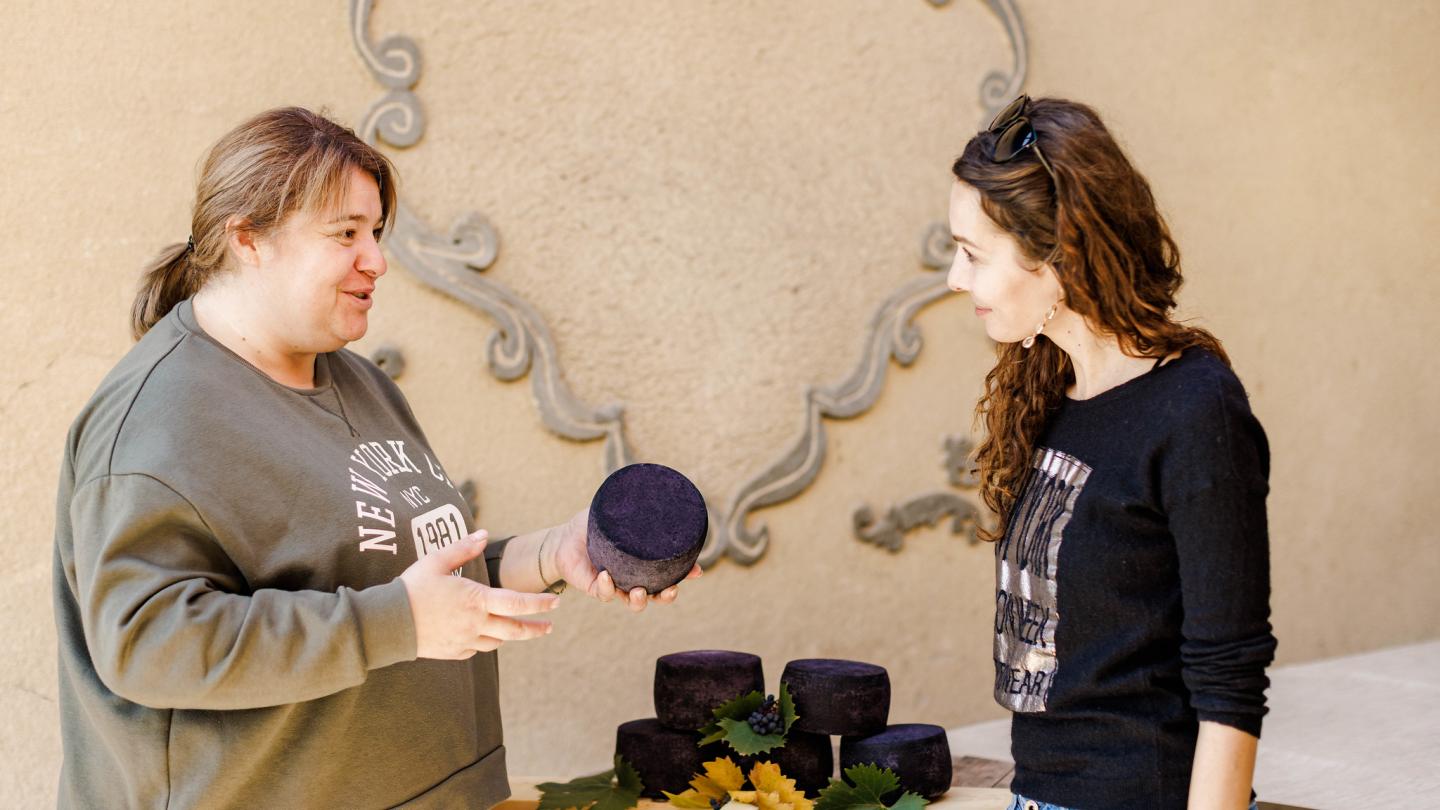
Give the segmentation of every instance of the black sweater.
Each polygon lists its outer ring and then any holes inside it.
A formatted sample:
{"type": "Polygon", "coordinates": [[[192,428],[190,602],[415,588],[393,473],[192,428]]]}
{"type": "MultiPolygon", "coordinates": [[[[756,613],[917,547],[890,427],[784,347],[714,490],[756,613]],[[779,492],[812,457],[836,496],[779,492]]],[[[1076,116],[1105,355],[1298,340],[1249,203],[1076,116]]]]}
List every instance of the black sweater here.
{"type": "Polygon", "coordinates": [[[1174,360],[1086,401],[1066,400],[1048,420],[1005,537],[996,543],[995,698],[1012,712],[1013,790],[1028,797],[1075,808],[1185,808],[1199,719],[1223,723],[1259,737],[1275,641],[1269,620],[1269,566],[1265,500],[1269,465],[1268,442],[1234,373],[1211,353],[1193,347],[1174,360]]]}

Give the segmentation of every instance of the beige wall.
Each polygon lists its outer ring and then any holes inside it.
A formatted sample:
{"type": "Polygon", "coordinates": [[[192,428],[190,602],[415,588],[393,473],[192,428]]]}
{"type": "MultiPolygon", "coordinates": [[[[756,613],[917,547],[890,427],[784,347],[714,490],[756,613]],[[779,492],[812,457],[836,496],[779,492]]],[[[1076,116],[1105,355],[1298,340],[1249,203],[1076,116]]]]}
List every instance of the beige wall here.
{"type": "MultiPolygon", "coordinates": [[[[979,78],[1010,59],[1000,27],[978,1],[936,10],[923,0],[744,1],[381,3],[371,30],[414,37],[427,65],[417,90],[428,116],[425,140],[395,155],[408,204],[438,230],[469,209],[487,214],[504,244],[490,277],[528,299],[549,321],[568,380],[585,402],[623,401],[636,454],[683,468],[720,503],[799,428],[802,386],[838,382],[856,362],[869,314],[884,296],[916,274],[920,230],[944,214],[949,162],[976,126],[979,78]]],[[[1437,229],[1440,7],[1399,2],[1021,3],[1032,50],[1027,91],[1079,98],[1099,108],[1153,184],[1186,254],[1185,310],[1224,337],[1272,443],[1273,604],[1283,663],[1436,637],[1440,537],[1426,511],[1440,481],[1440,378],[1428,372],[1440,295],[1437,229]]],[[[0,420],[5,432],[0,558],[0,795],[50,802],[59,758],[50,584],[54,486],[67,424],[128,343],[125,317],[139,267],[159,245],[185,238],[196,164],[208,144],[247,114],[285,102],[325,108],[352,125],[380,93],[349,42],[344,3],[312,1],[262,13],[233,4],[130,3],[103,9],[73,0],[6,10],[7,56],[0,64],[0,237],[0,420]]],[[[828,424],[832,453],[815,485],[798,499],[764,512],[774,544],[755,567],[721,563],[670,608],[635,616],[568,594],[551,638],[502,651],[503,700],[513,773],[566,776],[605,766],[616,723],[648,714],[653,658],[700,645],[750,650],[764,656],[771,687],[786,659],[817,654],[870,659],[892,668],[895,719],[955,725],[1002,715],[989,699],[990,553],[937,530],[916,532],[897,556],[854,541],[849,514],[944,486],[940,439],[964,430],[990,353],[963,300],[945,299],[918,318],[927,344],[911,369],[894,367],[879,405],[861,420],[828,424]]],[[[362,349],[398,344],[410,363],[401,383],[448,468],[479,483],[482,524],[502,533],[553,522],[584,504],[600,477],[600,445],[559,441],[541,427],[527,383],[500,384],[483,365],[490,324],[481,315],[430,290],[393,262],[362,349]]]]}

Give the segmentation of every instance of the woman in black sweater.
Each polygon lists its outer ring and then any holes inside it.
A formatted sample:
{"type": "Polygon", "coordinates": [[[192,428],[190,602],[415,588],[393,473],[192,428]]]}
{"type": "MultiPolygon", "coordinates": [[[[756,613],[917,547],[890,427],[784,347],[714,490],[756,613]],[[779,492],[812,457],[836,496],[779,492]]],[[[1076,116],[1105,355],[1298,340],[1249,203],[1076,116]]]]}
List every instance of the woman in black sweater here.
{"type": "Polygon", "coordinates": [[[1012,712],[1013,808],[1246,808],[1253,800],[1251,784],[1275,640],[1270,628],[1266,506],[1269,459],[1267,440],[1220,343],[1212,334],[1171,319],[1181,280],[1179,254],[1144,178],[1134,169],[1094,111],[1078,103],[1021,96],[970,141],[955,163],[949,218],[957,252],[948,280],[952,290],[969,292],[999,355],[976,411],[987,432],[976,454],[984,500],[1000,519],[986,539],[996,541],[995,698],[1012,712]]]}

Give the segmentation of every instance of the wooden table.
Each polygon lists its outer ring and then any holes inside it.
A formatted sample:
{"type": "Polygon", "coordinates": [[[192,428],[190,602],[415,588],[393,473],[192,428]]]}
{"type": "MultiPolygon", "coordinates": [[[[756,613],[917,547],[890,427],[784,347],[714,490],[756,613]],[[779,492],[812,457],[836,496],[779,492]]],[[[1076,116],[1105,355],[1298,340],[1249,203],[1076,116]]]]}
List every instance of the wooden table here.
{"type": "MultiPolygon", "coordinates": [[[[1013,775],[1014,765],[1010,762],[966,756],[954,756],[953,761],[952,787],[947,793],[929,804],[939,810],[1005,810],[1008,806],[1011,796],[1008,786],[1013,775]]],[[[493,810],[535,810],[538,804],[539,794],[535,786],[541,782],[565,780],[516,778],[511,780],[512,797],[499,805],[493,810]]],[[[666,810],[668,803],[642,799],[637,810],[666,810]]],[[[1260,801],[1257,806],[1262,810],[1307,810],[1303,808],[1260,801]]]]}
{"type": "MultiPolygon", "coordinates": [[[[1012,794],[1006,789],[996,788],[952,787],[945,795],[927,805],[940,810],[1005,810],[1012,794]]],[[[512,798],[496,806],[493,810],[535,810],[540,796],[534,785],[551,779],[531,779],[511,778],[512,798]]],[[[637,810],[666,810],[668,803],[641,798],[637,810]]]]}

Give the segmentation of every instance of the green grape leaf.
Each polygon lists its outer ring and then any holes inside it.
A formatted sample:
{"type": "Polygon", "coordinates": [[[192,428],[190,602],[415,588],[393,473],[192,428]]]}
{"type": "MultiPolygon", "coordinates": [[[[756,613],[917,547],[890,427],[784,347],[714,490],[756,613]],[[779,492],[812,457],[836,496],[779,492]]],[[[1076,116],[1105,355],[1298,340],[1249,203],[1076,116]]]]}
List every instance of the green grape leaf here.
{"type": "Polygon", "coordinates": [[[723,738],[723,731],[720,727],[718,721],[725,718],[734,719],[743,719],[760,707],[765,697],[758,691],[753,691],[747,694],[742,695],[712,710],[712,714],[715,719],[697,731],[704,736],[698,745],[702,746],[718,741],[723,738]]]}
{"type": "Polygon", "coordinates": [[[782,731],[774,734],[762,735],[756,734],[749,724],[746,718],[764,703],[765,697],[760,691],[754,691],[736,698],[712,710],[715,720],[698,730],[701,735],[698,745],[703,746],[722,741],[726,742],[738,755],[746,756],[763,753],[784,746],[788,731],[798,717],[787,687],[782,682],[777,700],[782,724],[782,731]]]}
{"type": "Polygon", "coordinates": [[[892,770],[880,768],[872,764],[862,764],[845,769],[844,776],[850,780],[850,785],[842,779],[832,778],[829,785],[820,791],[814,810],[919,810],[929,803],[924,798],[912,792],[905,792],[890,805],[884,804],[883,797],[900,789],[901,785],[898,778],[892,770]]]}
{"type": "Polygon", "coordinates": [[[794,723],[799,717],[795,710],[793,700],[788,690],[788,686],[783,682],[780,685],[780,690],[778,699],[783,725],[783,729],[782,734],[787,734],[794,723]]]}
{"type": "Polygon", "coordinates": [[[928,804],[927,800],[915,793],[907,791],[891,805],[891,810],[920,810],[928,804]]]}
{"type": "Polygon", "coordinates": [[[644,788],[637,771],[621,757],[616,755],[614,769],[602,773],[578,778],[566,783],[547,782],[536,785],[541,795],[537,810],[629,810],[636,807],[644,788]]]}
{"type": "Polygon", "coordinates": [[[615,758],[616,791],[611,798],[630,797],[628,803],[619,805],[605,805],[597,804],[593,810],[626,810],[637,806],[639,797],[644,791],[644,786],[638,771],[622,757],[617,754],[615,758]]]}
{"type": "Polygon", "coordinates": [[[764,753],[784,745],[785,739],[783,734],[760,735],[755,733],[747,721],[724,718],[717,722],[723,730],[723,739],[738,755],[745,756],[764,753]]]}

